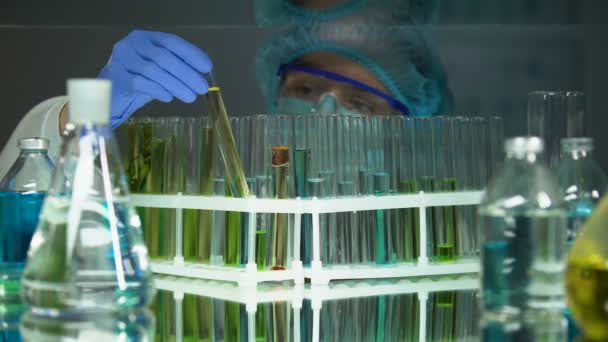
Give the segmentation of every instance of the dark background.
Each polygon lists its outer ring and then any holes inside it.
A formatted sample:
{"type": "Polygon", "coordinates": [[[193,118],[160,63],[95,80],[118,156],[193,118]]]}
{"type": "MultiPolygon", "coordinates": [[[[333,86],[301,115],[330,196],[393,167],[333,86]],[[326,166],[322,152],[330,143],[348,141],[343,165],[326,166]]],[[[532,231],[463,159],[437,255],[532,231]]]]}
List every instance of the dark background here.
{"type": "MultiPolygon", "coordinates": [[[[95,77],[109,57],[113,44],[134,28],[156,30],[175,33],[204,49],[214,61],[216,79],[223,87],[225,100],[232,116],[265,113],[266,105],[255,79],[254,58],[257,50],[277,29],[256,27],[254,12],[255,2],[250,0],[107,1],[49,2],[4,0],[0,6],[0,98],[2,118],[0,129],[0,147],[5,143],[22,116],[40,101],[64,93],[66,79],[72,77],[95,77]]],[[[596,157],[608,170],[608,135],[602,133],[608,122],[605,112],[608,84],[608,38],[604,19],[608,10],[608,1],[595,0],[440,0],[436,19],[427,29],[439,52],[447,70],[450,85],[455,97],[455,114],[502,115],[505,119],[507,135],[526,134],[526,94],[533,90],[580,90],[587,94],[587,133],[596,140],[596,157]]],[[[202,103],[191,105],[176,103],[166,105],[155,103],[142,108],[136,115],[192,115],[202,112],[202,103]]]]}

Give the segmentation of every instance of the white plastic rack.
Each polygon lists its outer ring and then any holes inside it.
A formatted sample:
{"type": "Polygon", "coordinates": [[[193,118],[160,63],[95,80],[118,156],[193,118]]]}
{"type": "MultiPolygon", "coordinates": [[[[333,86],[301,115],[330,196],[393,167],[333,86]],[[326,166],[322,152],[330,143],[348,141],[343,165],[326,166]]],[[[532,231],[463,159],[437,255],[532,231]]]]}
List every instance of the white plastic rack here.
{"type": "Polygon", "coordinates": [[[427,341],[427,301],[431,292],[477,290],[479,281],[475,275],[460,275],[440,278],[436,277],[427,277],[419,278],[414,281],[408,279],[390,280],[386,279],[361,281],[361,280],[342,281],[331,285],[301,285],[291,286],[283,284],[264,284],[256,288],[244,288],[231,283],[166,276],[158,276],[155,280],[157,289],[172,292],[175,303],[175,322],[176,342],[183,341],[183,299],[185,294],[190,294],[239,303],[245,305],[248,317],[247,325],[248,341],[256,341],[255,321],[258,304],[278,302],[286,302],[291,303],[293,318],[293,337],[295,342],[300,341],[301,322],[303,300],[310,300],[312,312],[312,342],[320,341],[321,317],[321,311],[324,303],[329,301],[351,299],[355,298],[416,293],[418,298],[419,318],[419,341],[427,341]]]}
{"type": "Polygon", "coordinates": [[[176,195],[148,195],[138,194],[132,195],[132,204],[138,207],[161,208],[176,208],[176,222],[175,257],[169,261],[154,261],[151,266],[155,273],[188,277],[236,282],[240,285],[249,286],[268,281],[292,280],[297,284],[302,284],[305,278],[309,278],[312,284],[328,284],[331,280],[348,279],[393,278],[475,273],[479,271],[478,260],[466,260],[453,263],[430,263],[427,257],[427,232],[426,207],[476,205],[480,203],[483,192],[420,193],[416,194],[326,199],[269,199],[213,197],[184,195],[180,193],[176,195]],[[320,254],[321,240],[319,214],[379,210],[400,209],[419,208],[419,255],[416,263],[401,263],[382,265],[371,265],[365,264],[324,266],[320,254]],[[248,246],[247,264],[243,268],[184,262],[182,250],[183,234],[182,225],[183,209],[198,209],[242,212],[249,213],[249,224],[247,236],[248,246]],[[255,259],[256,213],[282,213],[294,215],[293,231],[288,234],[292,239],[290,245],[292,260],[291,268],[284,270],[258,271],[255,259]],[[312,214],[312,259],[310,267],[304,268],[301,259],[300,244],[303,214],[312,214]]]}

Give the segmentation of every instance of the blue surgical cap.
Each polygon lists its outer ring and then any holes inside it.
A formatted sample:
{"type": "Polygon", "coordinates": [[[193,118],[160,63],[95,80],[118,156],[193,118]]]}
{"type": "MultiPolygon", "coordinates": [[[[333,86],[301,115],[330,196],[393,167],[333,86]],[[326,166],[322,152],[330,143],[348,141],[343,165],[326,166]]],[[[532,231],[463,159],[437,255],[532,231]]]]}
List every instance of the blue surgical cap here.
{"type": "Polygon", "coordinates": [[[293,0],[256,0],[255,9],[257,25],[266,26],[308,24],[323,21],[329,21],[363,13],[368,17],[374,17],[378,19],[389,19],[395,21],[402,21],[406,20],[417,23],[428,23],[435,16],[438,0],[345,0],[339,4],[330,6],[324,9],[308,9],[294,4],[293,0]]]}
{"type": "Polygon", "coordinates": [[[365,67],[383,83],[393,97],[407,106],[412,116],[425,116],[450,113],[452,102],[452,96],[447,84],[447,78],[439,57],[428,43],[418,26],[376,25],[371,22],[363,23],[324,22],[312,25],[298,26],[279,33],[258,51],[256,62],[257,78],[262,91],[267,99],[270,112],[276,112],[281,79],[276,75],[279,65],[294,62],[300,57],[313,52],[329,52],[343,56],[365,67]]]}

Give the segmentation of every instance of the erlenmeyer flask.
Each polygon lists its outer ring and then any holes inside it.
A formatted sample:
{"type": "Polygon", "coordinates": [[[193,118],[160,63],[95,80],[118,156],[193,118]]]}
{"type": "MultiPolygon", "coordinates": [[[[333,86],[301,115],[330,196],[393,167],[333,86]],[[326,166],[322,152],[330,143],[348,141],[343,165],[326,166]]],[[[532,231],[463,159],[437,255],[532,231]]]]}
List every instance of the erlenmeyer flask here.
{"type": "Polygon", "coordinates": [[[575,320],[582,329],[586,339],[593,341],[603,341],[608,340],[608,282],[608,233],[607,225],[608,219],[608,197],[604,196],[578,235],[569,253],[566,274],[566,288],[569,308],[575,320]]]}
{"type": "Polygon", "coordinates": [[[147,251],[143,242],[139,218],[129,201],[128,183],[121,164],[119,152],[109,124],[110,82],[97,80],[69,80],[68,85],[70,119],[76,128],[64,143],[51,185],[44,203],[39,223],[31,244],[22,285],[24,299],[37,314],[60,315],[66,311],[83,310],[118,309],[146,306],[151,301],[154,292],[147,251]]]}

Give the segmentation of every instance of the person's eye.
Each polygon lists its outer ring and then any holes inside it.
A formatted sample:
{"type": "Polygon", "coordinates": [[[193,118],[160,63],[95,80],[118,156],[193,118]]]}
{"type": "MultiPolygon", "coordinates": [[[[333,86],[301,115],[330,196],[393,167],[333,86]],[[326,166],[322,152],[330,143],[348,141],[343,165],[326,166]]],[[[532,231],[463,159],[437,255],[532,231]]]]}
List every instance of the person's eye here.
{"type": "Polygon", "coordinates": [[[314,96],[315,91],[315,87],[311,84],[307,83],[297,83],[299,84],[294,84],[289,86],[288,90],[290,95],[293,96],[303,98],[308,98],[312,96],[314,96]]]}
{"type": "Polygon", "coordinates": [[[373,104],[360,97],[350,97],[345,105],[350,109],[356,111],[362,114],[373,114],[375,108],[373,104]]]}

